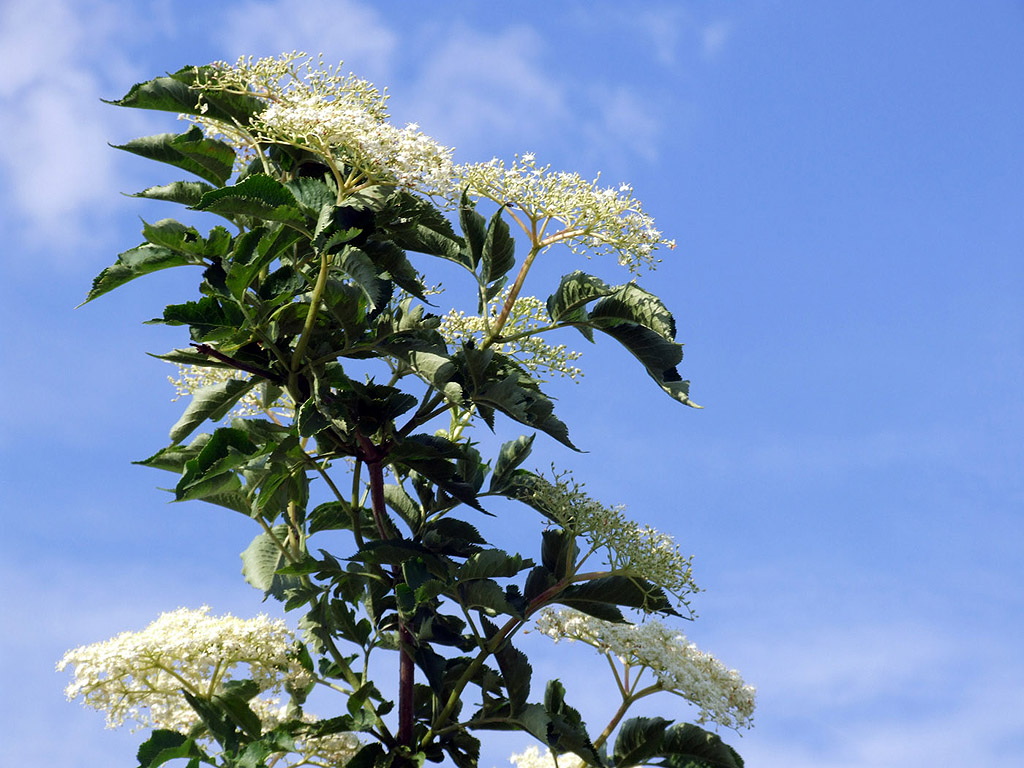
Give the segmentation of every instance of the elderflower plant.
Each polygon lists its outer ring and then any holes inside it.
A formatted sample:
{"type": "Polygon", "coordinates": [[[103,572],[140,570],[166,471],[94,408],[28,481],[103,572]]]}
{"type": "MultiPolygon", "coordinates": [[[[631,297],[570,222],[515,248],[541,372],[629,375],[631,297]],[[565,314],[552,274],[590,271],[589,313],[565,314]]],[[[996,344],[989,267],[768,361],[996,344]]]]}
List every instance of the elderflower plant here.
{"type": "Polygon", "coordinates": [[[545,248],[557,243],[564,243],[575,253],[589,256],[610,253],[616,255],[620,263],[636,275],[644,265],[652,270],[658,261],[653,252],[660,246],[675,248],[675,242],[664,238],[649,215],[645,214],[630,185],[622,184],[615,188],[601,188],[598,179],[589,182],[577,173],[552,172],[549,166],[538,167],[534,154],[517,155],[509,168],[497,158],[485,163],[460,166],[459,172],[470,197],[489,199],[506,207],[530,237],[535,247],[545,248]],[[526,220],[519,218],[517,210],[526,220]]]}
{"type": "Polygon", "coordinates": [[[399,128],[388,122],[387,94],[360,77],[341,74],[341,62],[336,68],[297,51],[276,57],[242,57],[234,64],[216,61],[197,87],[201,93],[217,91],[253,95],[267,102],[267,108],[254,115],[247,126],[227,125],[204,115],[192,118],[211,134],[224,136],[240,145],[252,149],[261,143],[282,144],[309,150],[323,158],[334,174],[340,188],[350,193],[375,184],[393,184],[453,202],[459,185],[451,150],[420,131],[416,123],[399,128]]]}
{"type": "MultiPolygon", "coordinates": [[[[544,302],[534,296],[520,296],[514,302],[498,341],[492,345],[494,349],[515,359],[533,374],[564,377],[578,381],[584,372],[572,363],[583,355],[579,352],[570,349],[564,344],[550,345],[537,335],[551,325],[544,302]]],[[[490,317],[468,316],[462,311],[450,310],[442,319],[439,331],[450,344],[459,344],[471,339],[479,342],[486,338],[497,317],[497,312],[492,308],[490,317]]],[[[509,295],[507,290],[498,297],[497,306],[502,306],[509,295]]]]}
{"type": "MultiPolygon", "coordinates": [[[[699,708],[697,722],[703,724],[709,721],[734,729],[751,727],[755,701],[755,688],[745,683],[737,670],[728,668],[710,654],[701,651],[682,634],[651,618],[640,624],[623,624],[604,621],[572,609],[545,609],[536,622],[537,629],[557,642],[563,639],[585,643],[606,656],[617,658],[627,670],[649,670],[656,680],[653,685],[637,692],[641,695],[664,691],[680,696],[699,708]]],[[[639,675],[632,677],[635,692],[639,675]]]]}
{"type": "Polygon", "coordinates": [[[542,510],[557,523],[576,536],[584,538],[591,548],[582,555],[579,565],[592,553],[603,550],[609,567],[618,574],[640,576],[659,586],[678,600],[683,605],[688,605],[687,594],[699,591],[692,578],[692,558],[682,555],[672,536],[629,519],[625,514],[625,507],[620,505],[609,507],[594,499],[566,472],[554,474],[554,482],[538,475],[524,484],[521,498],[542,510]]]}

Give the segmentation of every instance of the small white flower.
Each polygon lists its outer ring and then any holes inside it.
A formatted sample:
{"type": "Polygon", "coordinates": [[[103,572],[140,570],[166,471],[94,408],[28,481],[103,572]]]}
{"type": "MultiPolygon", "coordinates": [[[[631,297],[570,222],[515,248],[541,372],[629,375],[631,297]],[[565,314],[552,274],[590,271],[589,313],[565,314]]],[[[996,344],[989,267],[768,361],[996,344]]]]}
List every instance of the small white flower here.
{"type": "Polygon", "coordinates": [[[661,690],[675,693],[700,708],[697,723],[714,722],[730,728],[751,727],[756,690],[744,682],[738,671],[728,668],[710,654],[701,651],[682,634],[666,627],[657,620],[649,619],[641,624],[620,624],[603,621],[571,609],[546,609],[536,621],[538,630],[557,641],[564,639],[582,642],[616,658],[627,667],[648,669],[653,673],[661,690]]]}
{"type": "Polygon", "coordinates": [[[652,269],[658,262],[653,252],[660,246],[671,246],[671,241],[665,240],[651,217],[644,213],[630,186],[622,183],[617,189],[601,188],[597,179],[589,181],[574,173],[552,172],[549,166],[537,167],[533,152],[517,157],[510,167],[498,160],[460,167],[459,171],[470,197],[488,199],[522,212],[540,235],[537,244],[545,247],[562,242],[575,252],[588,255],[611,253],[616,255],[621,263],[636,274],[642,265],[652,269]]]}

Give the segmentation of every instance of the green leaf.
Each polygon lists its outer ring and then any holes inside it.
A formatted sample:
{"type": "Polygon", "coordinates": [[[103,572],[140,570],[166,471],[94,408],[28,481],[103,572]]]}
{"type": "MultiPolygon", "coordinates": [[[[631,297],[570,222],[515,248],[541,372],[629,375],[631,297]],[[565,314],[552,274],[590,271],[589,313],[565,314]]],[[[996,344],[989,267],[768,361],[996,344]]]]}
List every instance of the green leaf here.
{"type": "Polygon", "coordinates": [[[647,763],[650,758],[660,753],[665,730],[672,721],[659,717],[636,717],[624,722],[620,728],[615,743],[613,753],[615,768],[626,768],[647,763]]]}
{"type": "Polygon", "coordinates": [[[511,555],[499,549],[488,549],[476,553],[466,560],[458,569],[456,578],[460,581],[469,581],[475,579],[506,578],[514,576],[526,568],[532,567],[533,563],[517,554],[511,555]]]}
{"type": "Polygon", "coordinates": [[[171,760],[182,758],[200,758],[205,756],[196,743],[181,733],[165,729],[159,729],[153,731],[149,739],[140,746],[136,756],[139,762],[139,768],[156,768],[171,760]]]}
{"type": "Polygon", "coordinates": [[[218,186],[223,186],[232,173],[235,153],[231,146],[221,141],[205,138],[199,127],[193,126],[190,130],[182,134],[164,133],[135,139],[123,145],[111,145],[116,149],[123,150],[133,154],[180,168],[218,186]]]}
{"type": "Polygon", "coordinates": [[[203,388],[194,393],[192,401],[171,430],[170,437],[173,444],[179,443],[206,420],[217,421],[224,417],[241,398],[255,386],[256,380],[229,379],[203,388]]]}
{"type": "Polygon", "coordinates": [[[465,247],[463,251],[465,258],[474,270],[483,257],[483,251],[487,236],[487,223],[483,216],[476,212],[474,206],[464,192],[459,209],[459,221],[465,237],[465,247]]]}
{"type": "Polygon", "coordinates": [[[170,75],[135,84],[125,96],[118,100],[105,102],[118,106],[165,111],[201,116],[233,124],[247,124],[250,117],[265,108],[266,104],[255,96],[221,91],[206,91],[200,100],[199,91],[189,86],[205,83],[209,78],[210,68],[189,66],[170,75]]]}
{"type": "Polygon", "coordinates": [[[189,181],[179,181],[166,185],[150,187],[140,192],[129,196],[133,197],[144,198],[179,203],[189,207],[195,206],[206,192],[212,191],[214,187],[203,182],[189,181]]]}
{"type": "Polygon", "coordinates": [[[464,581],[458,585],[459,601],[468,608],[481,610],[490,615],[506,614],[518,618],[523,618],[523,612],[509,602],[506,592],[494,581],[487,579],[478,579],[470,581],[464,581]]]}
{"type": "Polygon", "coordinates": [[[723,742],[719,736],[691,724],[677,724],[666,731],[660,754],[664,759],[657,764],[669,768],[743,768],[743,761],[735,750],[723,742]]]}
{"type": "Polygon", "coordinates": [[[212,703],[217,706],[250,738],[258,739],[262,731],[262,725],[260,719],[249,706],[247,702],[255,696],[259,691],[257,684],[250,680],[239,680],[225,682],[221,689],[212,698],[212,703]]]}
{"type": "Polygon", "coordinates": [[[512,646],[510,642],[505,642],[495,654],[495,657],[505,685],[511,707],[511,714],[516,715],[523,710],[530,693],[532,669],[525,654],[521,651],[512,646]]]}
{"type": "Polygon", "coordinates": [[[620,619],[605,618],[615,610],[613,606],[622,606],[641,609],[648,612],[674,613],[669,600],[661,589],[648,581],[639,578],[614,575],[598,578],[568,587],[555,598],[557,602],[605,620],[615,621],[620,619]]]}
{"type": "Polygon", "coordinates": [[[305,219],[293,194],[289,189],[272,177],[262,174],[254,174],[247,177],[237,184],[206,193],[195,208],[199,210],[228,215],[239,215],[254,216],[264,220],[286,222],[303,222],[305,219]]]}
{"type": "Polygon", "coordinates": [[[386,227],[394,243],[402,249],[440,257],[453,261],[468,269],[474,269],[463,251],[463,242],[455,233],[449,221],[430,203],[407,192],[401,191],[396,193],[389,199],[387,207],[381,213],[380,219],[388,221],[386,227]]]}
{"type": "Polygon", "coordinates": [[[249,440],[243,431],[232,428],[221,428],[216,430],[195,457],[186,462],[183,474],[175,490],[176,500],[203,499],[214,496],[221,500],[226,493],[229,497],[240,488],[240,482],[233,470],[247,462],[252,454],[258,450],[249,440]]]}
{"type": "Polygon", "coordinates": [[[607,284],[598,278],[578,270],[562,277],[559,287],[546,301],[548,316],[555,322],[568,322],[584,320],[587,316],[584,305],[595,300],[612,294],[619,288],[607,284]]]}
{"type": "Polygon", "coordinates": [[[241,554],[243,565],[242,572],[246,581],[254,587],[263,591],[265,595],[280,600],[284,600],[286,590],[300,586],[300,579],[294,576],[278,575],[276,571],[288,563],[288,559],[275,541],[284,542],[288,534],[288,528],[284,525],[279,525],[272,528],[273,538],[266,532],[259,534],[241,554]]]}
{"type": "Polygon", "coordinates": [[[333,257],[333,262],[335,266],[349,276],[365,295],[372,308],[376,309],[382,307],[390,297],[390,287],[387,281],[380,278],[376,267],[367,254],[358,248],[351,246],[346,246],[341,252],[333,257]]]}
{"type": "Polygon", "coordinates": [[[191,265],[204,265],[202,259],[175,252],[167,248],[146,243],[119,255],[116,262],[102,271],[94,280],[91,288],[81,306],[106,293],[138,277],[157,271],[173,267],[191,265]]]}
{"type": "Polygon", "coordinates": [[[481,265],[480,276],[481,283],[486,285],[502,278],[515,264],[514,255],[514,241],[510,234],[509,226],[502,216],[503,206],[491,217],[482,247],[480,261],[481,265]]]}
{"type": "Polygon", "coordinates": [[[511,475],[515,470],[529,455],[531,451],[535,435],[522,436],[503,444],[500,450],[491,479],[489,489],[490,493],[498,493],[508,486],[511,475]]]}
{"type": "Polygon", "coordinates": [[[207,238],[201,237],[195,228],[184,225],[173,219],[164,219],[152,224],[144,222],[143,235],[151,244],[165,247],[177,252],[200,259],[204,257],[218,260],[226,254],[232,239],[230,233],[222,227],[215,227],[207,238]]]}
{"type": "Polygon", "coordinates": [[[385,501],[405,522],[413,532],[418,532],[424,520],[424,514],[422,510],[405,491],[401,486],[394,484],[385,484],[383,488],[385,501]]]}

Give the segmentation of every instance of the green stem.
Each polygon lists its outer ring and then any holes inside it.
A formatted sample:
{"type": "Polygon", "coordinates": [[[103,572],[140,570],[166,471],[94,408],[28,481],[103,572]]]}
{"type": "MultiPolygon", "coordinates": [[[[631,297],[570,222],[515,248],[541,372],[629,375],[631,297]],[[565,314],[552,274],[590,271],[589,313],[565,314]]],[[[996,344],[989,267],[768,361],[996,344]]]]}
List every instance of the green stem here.
{"type": "Polygon", "coordinates": [[[509,292],[501,312],[498,317],[493,328],[489,332],[481,347],[484,350],[496,341],[509,317],[513,306],[521,290],[528,272],[541,249],[542,245],[534,245],[522,265],[514,283],[509,292]]]}
{"type": "Polygon", "coordinates": [[[312,332],[329,273],[330,259],[327,253],[321,253],[321,264],[317,280],[311,298],[307,316],[298,342],[294,350],[290,366],[289,387],[296,403],[303,402],[297,387],[298,372],[312,332]]]}

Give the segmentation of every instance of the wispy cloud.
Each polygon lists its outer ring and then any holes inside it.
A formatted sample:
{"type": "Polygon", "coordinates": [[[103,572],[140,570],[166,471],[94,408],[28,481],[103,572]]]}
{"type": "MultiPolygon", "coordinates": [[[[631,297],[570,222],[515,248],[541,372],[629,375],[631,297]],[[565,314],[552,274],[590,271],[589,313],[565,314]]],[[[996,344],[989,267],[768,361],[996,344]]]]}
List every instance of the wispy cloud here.
{"type": "Polygon", "coordinates": [[[329,64],[344,59],[347,68],[382,85],[391,77],[398,46],[398,35],[372,4],[343,0],[256,0],[232,5],[225,13],[225,23],[220,38],[232,56],[274,56],[299,49],[313,55],[323,53],[329,64]]]}
{"type": "Polygon", "coordinates": [[[570,118],[565,92],[565,84],[543,64],[543,41],[531,27],[514,26],[495,33],[487,33],[458,25],[446,33],[440,46],[423,43],[424,55],[412,85],[413,98],[409,101],[411,114],[429,130],[448,142],[473,154],[493,152],[496,145],[514,141],[522,152],[536,149],[530,145],[550,134],[554,126],[564,125],[570,118]]]}
{"type": "Polygon", "coordinates": [[[104,210],[109,211],[110,194],[118,188],[115,155],[105,145],[114,136],[112,109],[99,101],[113,84],[130,81],[133,69],[112,41],[124,30],[132,13],[114,5],[96,2],[76,3],[65,0],[42,0],[38,3],[9,3],[0,10],[0,66],[6,74],[0,86],[0,129],[6,138],[0,146],[0,167],[4,173],[3,197],[14,213],[10,227],[30,240],[39,240],[38,234],[45,231],[48,244],[57,246],[86,242],[104,228],[104,210]]]}

